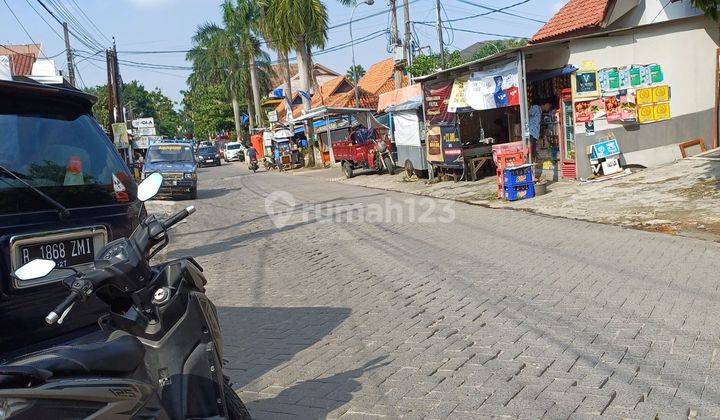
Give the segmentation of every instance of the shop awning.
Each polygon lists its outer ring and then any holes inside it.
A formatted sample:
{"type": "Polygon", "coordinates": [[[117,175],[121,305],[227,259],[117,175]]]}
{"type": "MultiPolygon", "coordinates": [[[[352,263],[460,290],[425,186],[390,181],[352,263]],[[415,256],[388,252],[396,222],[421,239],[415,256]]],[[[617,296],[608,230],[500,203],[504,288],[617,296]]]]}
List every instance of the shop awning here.
{"type": "Polygon", "coordinates": [[[386,111],[389,107],[396,106],[406,102],[422,99],[422,92],[420,84],[415,84],[381,94],[378,101],[378,107],[377,111],[380,112],[386,111]]]}
{"type": "Polygon", "coordinates": [[[540,81],[548,79],[567,75],[571,74],[577,71],[579,69],[576,67],[571,65],[567,65],[557,69],[547,71],[539,72],[534,72],[527,75],[528,82],[533,82],[540,81]]]}
{"type": "MultiPolygon", "coordinates": [[[[325,119],[317,120],[313,122],[313,127],[317,129],[318,128],[323,127],[329,123],[330,124],[337,122],[340,118],[332,118],[328,120],[325,119]]],[[[295,133],[296,134],[304,132],[304,125],[299,125],[301,126],[296,127],[294,131],[295,133]]]]}
{"type": "Polygon", "coordinates": [[[414,110],[418,109],[422,107],[422,100],[420,99],[408,101],[400,104],[387,107],[386,110],[388,112],[396,112],[414,110]]]}

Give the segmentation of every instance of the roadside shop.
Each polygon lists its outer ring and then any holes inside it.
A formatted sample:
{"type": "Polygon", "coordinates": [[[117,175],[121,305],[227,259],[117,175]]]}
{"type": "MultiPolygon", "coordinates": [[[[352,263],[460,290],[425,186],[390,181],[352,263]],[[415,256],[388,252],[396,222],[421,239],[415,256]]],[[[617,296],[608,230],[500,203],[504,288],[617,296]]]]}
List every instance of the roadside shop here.
{"type": "Polygon", "coordinates": [[[526,119],[525,106],[525,86],[522,55],[518,49],[505,52],[417,79],[422,83],[424,116],[427,128],[426,154],[433,173],[452,175],[456,179],[474,180],[492,173],[492,145],[523,141],[523,127],[526,119]]]}
{"type": "Polygon", "coordinates": [[[427,177],[428,165],[426,151],[426,142],[424,118],[422,110],[422,94],[421,85],[416,84],[379,95],[378,112],[386,112],[388,117],[388,125],[390,129],[390,135],[395,145],[397,165],[404,167],[408,176],[416,175],[420,177],[427,177]]]}

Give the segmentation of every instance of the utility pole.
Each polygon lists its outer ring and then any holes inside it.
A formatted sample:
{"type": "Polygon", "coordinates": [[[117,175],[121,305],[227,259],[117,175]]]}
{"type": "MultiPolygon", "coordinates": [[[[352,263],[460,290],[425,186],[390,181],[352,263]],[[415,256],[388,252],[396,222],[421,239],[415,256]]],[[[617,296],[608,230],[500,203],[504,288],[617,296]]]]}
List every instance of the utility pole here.
{"type": "Polygon", "coordinates": [[[68,71],[68,76],[70,84],[74,87],[76,86],[75,79],[75,71],[73,61],[73,56],[70,44],[68,27],[66,22],[63,22],[64,39],[66,50],[67,63],[68,71]]]}
{"type": "Polygon", "coordinates": [[[108,126],[107,128],[109,133],[112,133],[112,125],[115,121],[115,96],[114,79],[115,81],[114,73],[115,65],[114,67],[112,50],[108,49],[106,53],[107,81],[108,104],[107,102],[108,110],[108,126]]]}
{"type": "Polygon", "coordinates": [[[413,61],[413,52],[412,43],[411,28],[409,6],[409,0],[403,0],[404,27],[404,38],[405,58],[407,66],[411,66],[413,61]]]}
{"type": "Polygon", "coordinates": [[[391,42],[393,50],[393,56],[395,60],[396,65],[395,66],[394,75],[395,89],[399,89],[402,85],[402,79],[403,77],[401,69],[398,66],[397,53],[401,46],[400,41],[398,30],[396,3],[397,0],[389,0],[391,9],[391,42]]]}
{"type": "Polygon", "coordinates": [[[436,0],[436,13],[437,29],[439,46],[440,50],[441,64],[441,68],[444,69],[446,65],[445,59],[445,55],[443,37],[442,31],[441,8],[440,0],[436,0]]]}

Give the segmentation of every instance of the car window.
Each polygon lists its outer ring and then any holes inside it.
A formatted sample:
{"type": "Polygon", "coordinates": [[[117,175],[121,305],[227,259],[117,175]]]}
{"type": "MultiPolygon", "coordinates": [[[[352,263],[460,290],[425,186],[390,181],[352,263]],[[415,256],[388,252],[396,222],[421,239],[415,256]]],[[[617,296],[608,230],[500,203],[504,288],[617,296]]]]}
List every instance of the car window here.
{"type": "Polygon", "coordinates": [[[147,156],[145,161],[149,163],[168,162],[193,162],[194,160],[193,153],[191,147],[184,145],[166,144],[164,145],[158,145],[152,146],[148,149],[147,156]]]}
{"type": "Polygon", "coordinates": [[[229,150],[233,150],[240,149],[240,145],[238,144],[234,144],[236,145],[228,145],[227,148],[229,150]]]}
{"type": "MultiPolygon", "coordinates": [[[[93,117],[78,110],[73,110],[72,106],[54,107],[44,104],[21,103],[10,107],[8,103],[0,106],[0,165],[32,186],[39,188],[64,205],[70,207],[80,207],[129,201],[128,190],[135,187],[128,168],[121,159],[110,140],[101,130],[93,117]],[[126,193],[118,196],[118,192],[126,193]]],[[[0,170],[0,214],[25,210],[43,210],[48,208],[47,203],[38,200],[28,187],[5,171],[0,170]],[[17,199],[27,199],[27,205],[20,209],[17,203],[17,199]]]]}
{"type": "Polygon", "coordinates": [[[217,148],[213,147],[204,147],[200,148],[200,153],[207,154],[217,153],[218,152],[217,148]]]}

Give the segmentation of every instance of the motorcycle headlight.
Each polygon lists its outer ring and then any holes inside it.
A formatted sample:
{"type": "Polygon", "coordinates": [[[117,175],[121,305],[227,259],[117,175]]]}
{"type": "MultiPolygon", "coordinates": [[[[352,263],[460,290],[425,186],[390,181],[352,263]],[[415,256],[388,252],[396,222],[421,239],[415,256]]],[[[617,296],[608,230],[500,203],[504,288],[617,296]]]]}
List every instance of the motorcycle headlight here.
{"type": "Polygon", "coordinates": [[[184,178],[187,179],[196,179],[197,176],[196,173],[192,172],[194,173],[184,173],[184,178]]]}

